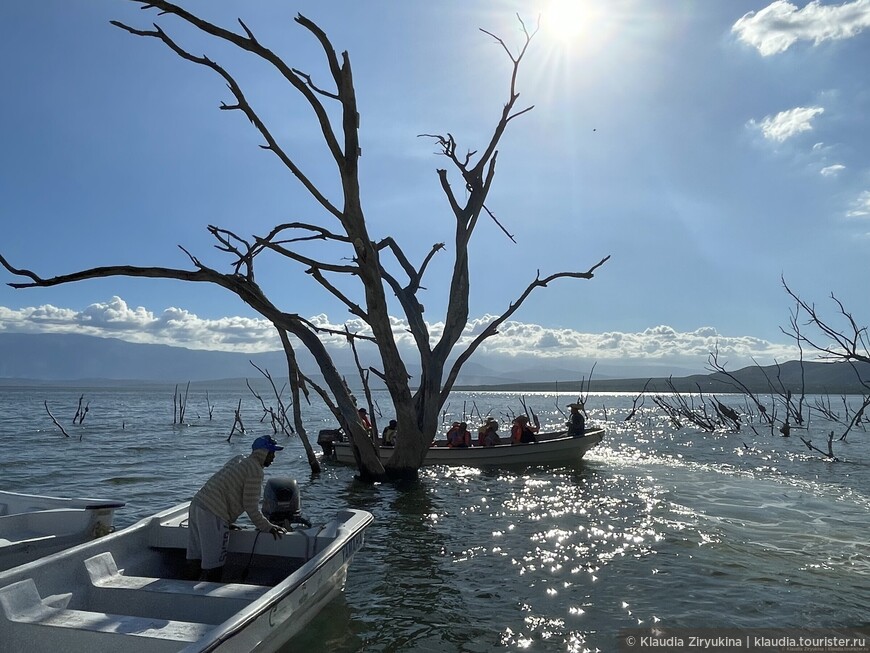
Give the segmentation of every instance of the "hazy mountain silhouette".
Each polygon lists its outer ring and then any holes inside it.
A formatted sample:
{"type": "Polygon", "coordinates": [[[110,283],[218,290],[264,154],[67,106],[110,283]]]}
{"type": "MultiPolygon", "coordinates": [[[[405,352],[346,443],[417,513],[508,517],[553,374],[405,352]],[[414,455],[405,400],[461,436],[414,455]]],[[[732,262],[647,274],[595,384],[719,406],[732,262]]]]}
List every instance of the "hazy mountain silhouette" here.
{"type": "MultiPolygon", "coordinates": [[[[131,343],[117,339],[71,334],[38,334],[0,333],[0,383],[26,380],[45,383],[90,380],[157,382],[177,383],[260,377],[252,362],[277,378],[286,377],[286,362],[283,352],[248,354],[188,349],[163,345],[131,343]]],[[[464,366],[457,389],[471,387],[504,390],[578,391],[589,374],[566,368],[561,360],[543,359],[531,365],[529,361],[499,364],[490,360],[485,364],[471,361],[464,366]]],[[[792,361],[776,367],[748,367],[731,373],[754,392],[770,392],[770,381],[799,392],[803,377],[807,393],[861,393],[862,389],[851,366],[844,363],[803,363],[792,361]]],[[[645,376],[638,376],[637,364],[616,363],[596,367],[591,386],[595,391],[640,391],[650,379],[649,391],[669,392],[668,376],[677,391],[730,392],[735,384],[720,374],[680,374],[683,370],[658,366],[643,368],[645,376]],[[621,371],[636,376],[618,378],[621,371]]],[[[333,352],[336,365],[354,387],[358,375],[350,351],[333,352]]],[[[297,353],[303,369],[313,372],[316,368],[306,351],[297,353]]],[[[870,365],[861,366],[864,379],[870,383],[870,365]]],[[[409,366],[409,372],[415,376],[419,371],[409,366]]]]}
{"type": "MultiPolygon", "coordinates": [[[[162,345],[130,343],[119,339],[69,334],[40,334],[0,333],[0,380],[23,379],[42,382],[71,382],[79,380],[143,381],[176,383],[259,377],[260,373],[252,367],[251,361],[277,378],[286,376],[286,360],[282,351],[257,354],[247,354],[198,350],[162,345]]],[[[592,362],[582,371],[568,368],[562,359],[544,358],[539,360],[519,359],[495,360],[481,356],[465,364],[459,378],[460,383],[474,386],[500,384],[520,379],[527,383],[556,380],[577,381],[588,377],[592,362]]],[[[623,361],[596,366],[595,378],[617,378],[638,373],[638,365],[623,361]]],[[[355,386],[358,373],[350,351],[343,349],[332,352],[337,368],[355,386]]],[[[313,378],[318,379],[317,368],[309,354],[301,349],[297,354],[300,364],[313,378]]],[[[664,367],[644,368],[644,373],[663,375],[681,371],[664,367]]],[[[419,376],[419,367],[409,363],[409,373],[414,377],[419,376]]]]}
{"type": "Polygon", "coordinates": [[[587,389],[599,392],[639,392],[645,388],[648,392],[667,393],[674,391],[715,393],[742,392],[741,384],[751,392],[760,395],[790,391],[797,394],[802,391],[808,394],[862,394],[870,392],[870,364],[859,363],[854,366],[844,362],[828,363],[789,361],[776,366],[752,366],[729,372],[730,376],[718,372],[704,375],[699,374],[680,377],[652,377],[617,379],[592,379],[591,383],[584,385],[574,382],[556,382],[525,384],[508,384],[486,387],[491,390],[580,392],[587,389]]]}

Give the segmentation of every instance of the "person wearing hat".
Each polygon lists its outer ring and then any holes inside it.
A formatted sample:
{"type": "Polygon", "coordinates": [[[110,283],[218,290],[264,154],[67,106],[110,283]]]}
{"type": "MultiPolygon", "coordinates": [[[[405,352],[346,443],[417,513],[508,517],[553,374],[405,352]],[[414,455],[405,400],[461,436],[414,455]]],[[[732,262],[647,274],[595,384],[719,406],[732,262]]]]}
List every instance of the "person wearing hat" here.
{"type": "Polygon", "coordinates": [[[372,432],[372,425],[369,419],[366,408],[358,408],[358,414],[360,419],[367,434],[371,436],[372,432]]]}
{"type": "Polygon", "coordinates": [[[270,522],[262,513],[259,507],[265,468],[272,464],[276,452],[284,449],[270,436],[260,436],[253,441],[250,455],[233,457],[205,483],[192,499],[189,510],[187,551],[188,575],[192,579],[219,582],[226,559],[229,531],[234,522],[244,511],[259,531],[270,533],[276,540],[286,533],[285,529],[270,522]]]}
{"type": "Polygon", "coordinates": [[[491,447],[501,443],[500,438],[497,432],[499,424],[497,420],[492,417],[488,417],[482,426],[478,430],[478,446],[491,447]]]}
{"type": "Polygon", "coordinates": [[[567,424],[568,428],[568,435],[572,437],[583,437],[585,434],[585,418],[582,412],[583,407],[582,403],[577,402],[568,405],[571,411],[569,420],[567,424]]]}

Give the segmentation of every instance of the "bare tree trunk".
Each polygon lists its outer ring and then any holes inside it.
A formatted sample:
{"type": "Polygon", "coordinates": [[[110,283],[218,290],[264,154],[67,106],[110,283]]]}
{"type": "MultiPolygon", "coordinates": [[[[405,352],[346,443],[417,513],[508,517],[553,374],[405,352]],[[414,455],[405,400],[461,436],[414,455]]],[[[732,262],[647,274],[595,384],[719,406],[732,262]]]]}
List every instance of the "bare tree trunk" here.
{"type": "Polygon", "coordinates": [[[294,351],[286,332],[279,329],[279,335],[281,339],[288,365],[289,379],[293,412],[294,425],[303,445],[310,468],[315,475],[320,473],[320,464],[308,438],[302,419],[300,399],[300,373],[294,351]]]}

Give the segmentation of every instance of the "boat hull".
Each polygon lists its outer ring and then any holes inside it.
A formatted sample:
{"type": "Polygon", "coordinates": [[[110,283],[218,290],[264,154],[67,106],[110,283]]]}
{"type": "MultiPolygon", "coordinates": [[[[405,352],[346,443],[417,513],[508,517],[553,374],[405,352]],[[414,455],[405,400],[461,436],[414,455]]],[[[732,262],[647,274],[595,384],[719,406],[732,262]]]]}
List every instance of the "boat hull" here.
{"type": "Polygon", "coordinates": [[[217,583],[183,580],[188,504],[182,504],[108,536],[0,573],[0,649],[19,652],[54,650],[88,653],[98,650],[197,652],[276,651],[314,618],[321,608],[342,592],[349,564],[364,541],[364,531],[374,518],[366,511],[344,510],[324,525],[295,531],[278,540],[251,529],[231,531],[223,582],[217,583]]]}
{"type": "MultiPolygon", "coordinates": [[[[443,465],[489,467],[537,465],[563,465],[579,462],[587,451],[603,440],[604,433],[603,429],[590,430],[584,437],[575,438],[562,434],[541,435],[537,443],[518,445],[503,444],[492,447],[449,448],[445,446],[432,446],[424,459],[424,466],[443,465]]],[[[346,464],[355,464],[352,448],[348,442],[335,442],[333,457],[338,462],[346,464]]],[[[394,452],[392,447],[379,447],[379,455],[383,463],[387,462],[394,452]]]]}

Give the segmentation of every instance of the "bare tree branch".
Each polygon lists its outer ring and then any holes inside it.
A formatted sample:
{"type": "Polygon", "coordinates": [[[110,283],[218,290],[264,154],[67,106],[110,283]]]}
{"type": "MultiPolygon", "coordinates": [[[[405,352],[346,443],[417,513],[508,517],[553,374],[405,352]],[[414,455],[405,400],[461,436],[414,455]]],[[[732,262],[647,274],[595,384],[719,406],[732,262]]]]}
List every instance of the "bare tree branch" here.
{"type": "Polygon", "coordinates": [[[496,334],[499,326],[518,310],[521,305],[536,288],[546,287],[550,282],[560,278],[575,278],[592,279],[596,270],[609,260],[609,254],[585,272],[564,272],[551,275],[543,279],[537,277],[526,289],[509,307],[503,314],[488,324],[483,330],[468,346],[459,356],[452,367],[442,389],[442,399],[445,401],[453,387],[463,364],[485,340],[496,334]]]}

